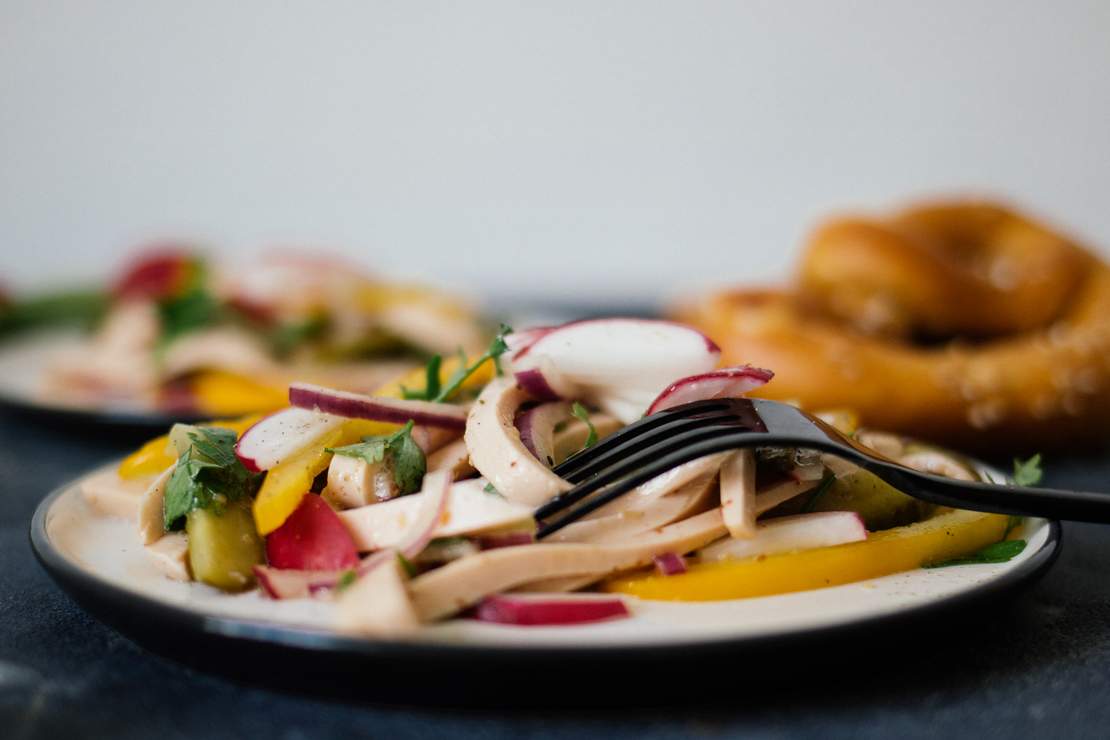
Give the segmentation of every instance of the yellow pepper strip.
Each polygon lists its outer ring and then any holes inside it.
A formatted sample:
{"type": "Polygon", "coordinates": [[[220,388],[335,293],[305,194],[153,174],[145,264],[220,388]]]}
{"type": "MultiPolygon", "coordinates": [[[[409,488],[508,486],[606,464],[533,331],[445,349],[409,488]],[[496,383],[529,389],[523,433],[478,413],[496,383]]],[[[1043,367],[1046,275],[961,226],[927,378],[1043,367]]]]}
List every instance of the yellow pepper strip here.
{"type": "Polygon", "coordinates": [[[1007,516],[950,509],[922,522],[873,533],[861,542],[727,562],[695,564],[684,574],[665,576],[645,572],[612,578],[602,584],[603,590],[631,595],[646,599],[676,601],[713,601],[763,596],[829,587],[914,569],[923,565],[970,554],[1003,539],[1007,526],[1007,516]]]}
{"type": "Polygon", "coordinates": [[[215,416],[235,416],[241,414],[276,410],[288,405],[288,392],[286,386],[269,384],[238,374],[224,371],[206,371],[197,374],[190,380],[190,390],[196,406],[201,414],[215,416]]]}
{"type": "Polygon", "coordinates": [[[342,426],[330,431],[319,439],[317,443],[294,455],[269,470],[253,503],[254,520],[259,534],[266,535],[278,528],[299,505],[303,497],[311,488],[316,476],[328,468],[333,454],[324,449],[342,444],[344,430],[342,426]]]}
{"type": "MultiPolygon", "coordinates": [[[[310,488],[316,476],[328,467],[332,456],[324,448],[356,443],[366,436],[389,434],[398,429],[400,425],[361,419],[349,419],[305,450],[269,470],[254,503],[254,517],[259,533],[265,535],[278,528],[297,507],[310,488]]],[[[380,387],[373,395],[380,397],[403,398],[402,386],[412,389],[423,387],[426,379],[424,369],[416,369],[397,380],[380,387]]],[[[489,382],[493,374],[493,363],[489,362],[483,364],[463,385],[468,388],[479,387],[489,382]]],[[[459,366],[460,358],[448,358],[441,366],[441,382],[445,382],[459,366]]]]}
{"type": "MultiPolygon", "coordinates": [[[[169,435],[163,435],[145,443],[141,448],[124,459],[120,464],[117,470],[119,476],[126,480],[156,475],[175,463],[177,458],[169,449],[169,435]]],[[[253,414],[236,419],[220,420],[204,422],[202,426],[214,426],[230,429],[239,435],[263,417],[258,414],[253,414]]]]}

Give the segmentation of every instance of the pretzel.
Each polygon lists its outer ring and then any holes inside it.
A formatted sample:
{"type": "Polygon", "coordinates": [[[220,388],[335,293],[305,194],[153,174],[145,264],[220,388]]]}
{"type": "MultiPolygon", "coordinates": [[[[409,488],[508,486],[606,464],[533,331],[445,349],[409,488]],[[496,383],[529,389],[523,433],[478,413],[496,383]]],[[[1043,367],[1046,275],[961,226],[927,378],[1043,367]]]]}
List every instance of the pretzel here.
{"type": "Polygon", "coordinates": [[[775,381],[753,395],[799,402],[804,408],[851,408],[870,426],[977,450],[1049,449],[1104,440],[1110,431],[1110,269],[1088,251],[1030,219],[995,204],[954,202],[915,207],[885,220],[841,217],[816,229],[807,246],[794,290],[737,290],[716,294],[679,309],[679,318],[702,329],[722,347],[724,363],[748,362],[775,369],[775,381]]]}

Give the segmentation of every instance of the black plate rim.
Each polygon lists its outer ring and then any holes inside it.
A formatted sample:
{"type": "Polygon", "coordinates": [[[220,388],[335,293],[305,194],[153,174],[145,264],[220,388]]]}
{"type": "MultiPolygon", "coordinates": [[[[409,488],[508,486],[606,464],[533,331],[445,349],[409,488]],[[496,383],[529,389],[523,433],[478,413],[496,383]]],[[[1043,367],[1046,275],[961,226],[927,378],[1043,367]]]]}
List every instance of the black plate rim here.
{"type": "Polygon", "coordinates": [[[608,646],[565,646],[479,645],[447,642],[425,643],[365,639],[205,613],[182,608],[132,591],[82,569],[53,546],[46,530],[46,517],[54,502],[73,488],[83,475],[55,489],[39,503],[30,522],[29,540],[36,559],[63,591],[91,614],[129,637],[131,633],[112,614],[139,616],[142,623],[158,624],[175,634],[186,633],[215,640],[228,639],[253,643],[257,647],[286,648],[324,655],[337,653],[369,660],[435,662],[528,660],[533,661],[659,660],[798,645],[801,641],[819,643],[867,628],[880,628],[903,622],[958,611],[969,606],[998,598],[1043,575],[1058,557],[1062,546],[1062,528],[1057,520],[1046,520],[1049,528],[1046,542],[1037,552],[1011,570],[974,588],[920,605],[870,617],[846,621],[813,629],[798,629],[757,636],[715,638],[658,644],[623,644],[608,646]]]}

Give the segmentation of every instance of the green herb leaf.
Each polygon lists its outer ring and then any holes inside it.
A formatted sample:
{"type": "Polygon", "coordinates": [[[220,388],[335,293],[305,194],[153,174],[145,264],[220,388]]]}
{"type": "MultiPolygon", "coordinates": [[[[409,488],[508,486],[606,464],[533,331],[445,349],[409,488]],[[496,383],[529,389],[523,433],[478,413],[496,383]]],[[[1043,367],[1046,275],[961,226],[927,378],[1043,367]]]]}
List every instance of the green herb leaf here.
{"type": "Polygon", "coordinates": [[[340,575],[336,584],[336,591],[341,592],[345,590],[355,583],[358,577],[356,571],[352,569],[346,570],[340,575]]]}
{"type": "Polygon", "coordinates": [[[572,415],[586,424],[588,428],[588,435],[583,447],[583,449],[587,449],[594,445],[597,441],[598,437],[596,430],[590,419],[588,410],[580,403],[576,401],[572,404],[571,411],[572,415]]]}
{"type": "Polygon", "coordinates": [[[327,329],[329,325],[328,318],[322,314],[298,322],[282,324],[272,328],[266,333],[266,338],[276,356],[285,357],[304,344],[320,337],[327,329]]]}
{"type": "Polygon", "coordinates": [[[1013,478],[1015,483],[1020,486],[1036,486],[1041,480],[1043,476],[1043,471],[1040,466],[1041,460],[1041,456],[1039,453],[1034,455],[1024,462],[1015,458],[1013,478]]]}
{"type": "Polygon", "coordinates": [[[192,445],[180,457],[166,485],[163,507],[163,523],[167,531],[180,525],[181,517],[198,508],[220,510],[229,502],[254,495],[261,481],[261,475],[249,472],[235,456],[236,433],[230,430],[212,427],[200,427],[188,434],[192,445]]]}
{"type": "Polygon", "coordinates": [[[0,336],[11,333],[50,326],[65,325],[75,325],[85,328],[93,326],[102,318],[110,302],[107,294],[99,291],[73,291],[39,296],[6,304],[0,304],[0,336]]]}
{"type": "Polygon", "coordinates": [[[500,357],[509,350],[504,338],[513,331],[511,327],[502,324],[499,332],[490,345],[488,349],[471,364],[467,366],[465,353],[460,349],[459,353],[460,361],[460,368],[453,373],[446,385],[432,400],[438,402],[445,401],[455,394],[466,380],[471,375],[484,363],[490,360],[494,363],[496,373],[499,377],[503,373],[500,363],[500,357]]]}
{"type": "Polygon", "coordinates": [[[1022,552],[1026,546],[1026,542],[1022,540],[1004,540],[988,546],[977,552],[972,554],[936,563],[924,565],[925,568],[938,568],[971,564],[998,563],[1007,562],[1022,552]]]}
{"type": "Polygon", "coordinates": [[[220,303],[202,287],[197,286],[180,296],[169,299],[159,304],[159,310],[162,326],[160,341],[162,346],[167,345],[182,335],[220,323],[224,317],[224,312],[220,303]]]}
{"type": "Polygon", "coordinates": [[[426,469],[426,458],[422,450],[412,437],[414,423],[411,419],[405,426],[393,434],[367,437],[360,443],[337,448],[326,448],[331,453],[362,459],[371,465],[386,462],[390,467],[396,484],[403,494],[412,493],[420,489],[426,469]]]}
{"type": "Polygon", "coordinates": [[[484,492],[489,494],[499,496],[497,497],[505,498],[503,494],[502,494],[496,489],[492,483],[487,483],[483,489],[484,492]]]}
{"type": "Polygon", "coordinates": [[[415,578],[419,573],[418,568],[408,559],[402,553],[398,552],[397,557],[399,563],[409,578],[415,578]]]}
{"type": "Polygon", "coordinates": [[[818,485],[812,492],[806,500],[800,509],[801,513],[809,513],[813,511],[819,499],[831,486],[835,480],[835,476],[831,474],[826,474],[818,485]]]}
{"type": "Polygon", "coordinates": [[[403,398],[410,400],[433,400],[439,395],[441,386],[440,380],[440,376],[442,361],[442,357],[437,354],[430,358],[425,369],[425,388],[421,391],[408,389],[402,386],[402,392],[403,398]]]}

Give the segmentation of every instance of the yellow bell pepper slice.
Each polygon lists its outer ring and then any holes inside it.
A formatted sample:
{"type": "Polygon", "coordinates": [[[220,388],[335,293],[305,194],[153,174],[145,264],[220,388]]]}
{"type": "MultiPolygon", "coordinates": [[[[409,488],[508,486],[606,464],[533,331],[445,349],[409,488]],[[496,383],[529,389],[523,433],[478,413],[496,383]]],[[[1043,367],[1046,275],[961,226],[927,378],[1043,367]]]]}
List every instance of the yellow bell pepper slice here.
{"type": "Polygon", "coordinates": [[[272,411],[288,405],[288,391],[286,386],[269,384],[235,373],[224,371],[205,371],[197,374],[190,380],[190,390],[196,406],[200,414],[216,416],[230,416],[258,412],[272,411]]]}
{"type": "MultiPolygon", "coordinates": [[[[149,441],[122,461],[117,470],[118,475],[123,479],[127,480],[156,475],[160,473],[175,463],[177,458],[169,450],[169,435],[163,435],[149,441]]],[[[239,435],[263,417],[258,413],[235,419],[216,420],[202,423],[203,426],[213,426],[230,429],[239,435]]]]}
{"type": "Polygon", "coordinates": [[[325,448],[342,444],[344,430],[342,426],[331,430],[320,438],[317,443],[292,456],[268,471],[253,503],[253,512],[256,527],[260,535],[266,535],[278,528],[299,505],[305,494],[309,492],[316,477],[329,467],[332,456],[325,448]]]}
{"type": "Polygon", "coordinates": [[[602,590],[654,600],[683,601],[715,601],[763,596],[829,587],[915,569],[927,564],[967,555],[1003,539],[1006,533],[1008,518],[1002,515],[958,510],[948,510],[925,521],[870,534],[867,541],[741,560],[692,565],[685,574],[665,576],[650,573],[638,573],[612,578],[602,584],[602,590]]]}

